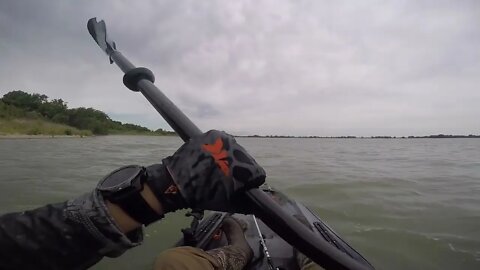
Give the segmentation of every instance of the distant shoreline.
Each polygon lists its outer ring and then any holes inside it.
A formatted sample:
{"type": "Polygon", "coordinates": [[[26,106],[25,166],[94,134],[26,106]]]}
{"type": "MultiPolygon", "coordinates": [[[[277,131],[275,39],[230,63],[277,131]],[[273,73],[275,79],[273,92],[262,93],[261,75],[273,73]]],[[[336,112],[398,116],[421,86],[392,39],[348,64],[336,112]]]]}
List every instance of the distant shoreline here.
{"type": "Polygon", "coordinates": [[[0,140],[3,139],[46,139],[65,138],[81,138],[90,137],[92,136],[72,135],[36,135],[18,134],[4,134],[0,135],[0,140]]]}
{"type": "Polygon", "coordinates": [[[415,136],[291,136],[269,135],[266,136],[262,135],[235,135],[235,137],[252,138],[289,138],[312,139],[438,139],[461,138],[480,138],[480,135],[451,135],[437,134],[439,135],[415,136]]]}
{"type": "MultiPolygon", "coordinates": [[[[249,138],[272,139],[290,138],[301,139],[455,139],[459,138],[478,139],[480,138],[480,135],[447,135],[441,136],[437,135],[421,136],[351,136],[290,136],[270,135],[266,136],[254,135],[233,135],[234,137],[239,138],[249,138]]],[[[154,134],[144,133],[146,134],[138,133],[139,134],[131,133],[127,133],[123,134],[118,134],[96,135],[55,135],[39,134],[35,135],[23,134],[0,134],[0,139],[45,139],[68,138],[88,138],[93,137],[116,136],[143,136],[162,137],[179,136],[176,134],[154,134]]]]}
{"type": "MultiPolygon", "coordinates": [[[[256,138],[277,139],[285,138],[308,139],[437,139],[466,138],[470,139],[475,138],[480,138],[480,135],[446,135],[438,134],[440,135],[418,136],[357,136],[311,136],[283,136],[271,135],[267,136],[253,135],[234,135],[234,137],[241,138],[256,138]]],[[[129,134],[119,134],[97,135],[52,135],[40,134],[36,135],[20,134],[0,134],[0,139],[46,139],[69,138],[88,138],[93,137],[116,136],[152,136],[156,137],[179,136],[175,134],[129,134]]]]}
{"type": "Polygon", "coordinates": [[[94,137],[115,136],[147,136],[158,137],[177,136],[175,135],[169,135],[147,134],[120,134],[98,135],[85,135],[87,136],[81,135],[50,135],[40,134],[36,135],[20,134],[0,134],[0,140],[5,139],[47,139],[76,138],[89,138],[94,137]]]}

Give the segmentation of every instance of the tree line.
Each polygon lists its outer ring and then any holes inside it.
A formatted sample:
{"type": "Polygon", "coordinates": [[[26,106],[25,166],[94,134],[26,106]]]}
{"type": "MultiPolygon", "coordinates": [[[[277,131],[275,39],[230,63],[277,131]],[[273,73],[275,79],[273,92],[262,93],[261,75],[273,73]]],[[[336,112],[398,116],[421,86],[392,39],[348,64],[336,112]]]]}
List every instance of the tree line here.
{"type": "Polygon", "coordinates": [[[0,118],[18,118],[43,119],[54,122],[71,126],[81,130],[89,130],[96,135],[105,135],[113,133],[126,133],[130,132],[137,133],[153,133],[161,135],[169,135],[173,133],[162,129],[154,131],[142,126],[113,120],[105,113],[99,110],[92,108],[88,108],[82,107],[69,109],[66,102],[61,99],[49,99],[46,95],[35,93],[32,94],[21,91],[12,91],[2,96],[0,100],[0,118]]]}

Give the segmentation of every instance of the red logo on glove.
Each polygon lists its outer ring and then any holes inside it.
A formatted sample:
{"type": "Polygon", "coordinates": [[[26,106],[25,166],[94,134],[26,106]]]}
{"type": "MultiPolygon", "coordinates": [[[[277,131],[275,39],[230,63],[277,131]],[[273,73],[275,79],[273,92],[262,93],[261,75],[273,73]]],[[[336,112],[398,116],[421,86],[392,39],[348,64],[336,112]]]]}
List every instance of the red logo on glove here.
{"type": "Polygon", "coordinates": [[[229,165],[227,160],[225,159],[229,156],[228,155],[227,151],[223,149],[223,141],[219,137],[215,142],[214,144],[205,144],[203,145],[203,149],[211,154],[215,161],[215,162],[218,166],[225,176],[229,176],[229,165]]]}
{"type": "Polygon", "coordinates": [[[173,184],[171,185],[166,189],[168,190],[165,190],[164,194],[176,194],[178,191],[178,189],[176,185],[173,184]]]}

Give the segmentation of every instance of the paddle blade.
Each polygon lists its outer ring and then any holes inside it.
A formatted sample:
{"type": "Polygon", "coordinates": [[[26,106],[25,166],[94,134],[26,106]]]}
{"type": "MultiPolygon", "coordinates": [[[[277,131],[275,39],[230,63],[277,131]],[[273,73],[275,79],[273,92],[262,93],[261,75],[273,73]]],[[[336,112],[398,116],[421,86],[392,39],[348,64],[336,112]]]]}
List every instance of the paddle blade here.
{"type": "MultiPolygon", "coordinates": [[[[108,38],[107,34],[106,25],[104,21],[102,20],[98,23],[96,18],[92,18],[88,20],[87,26],[88,30],[92,37],[99,46],[106,54],[110,56],[116,49],[116,44],[108,38]]],[[[110,59],[110,63],[113,63],[112,59],[110,59]]]]}

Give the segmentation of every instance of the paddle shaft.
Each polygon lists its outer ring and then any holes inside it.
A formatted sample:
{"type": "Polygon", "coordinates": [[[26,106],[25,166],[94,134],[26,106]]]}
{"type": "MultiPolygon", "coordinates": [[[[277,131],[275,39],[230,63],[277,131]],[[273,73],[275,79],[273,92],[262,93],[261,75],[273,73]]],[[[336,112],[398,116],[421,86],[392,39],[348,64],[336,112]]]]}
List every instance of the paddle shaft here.
{"type": "MultiPolygon", "coordinates": [[[[145,97],[182,139],[184,141],[188,141],[191,137],[202,133],[200,129],[166,96],[151,82],[145,79],[141,79],[137,85],[138,89],[145,97]]],[[[109,56],[125,74],[136,67],[118,51],[115,51],[109,56]]]]}
{"type": "MultiPolygon", "coordinates": [[[[246,197],[249,208],[253,213],[261,218],[270,228],[305,255],[320,265],[327,269],[368,269],[343,253],[326,245],[331,245],[322,240],[297,220],[291,216],[285,213],[283,209],[267,195],[262,191],[257,188],[246,191],[246,197]],[[321,252],[318,247],[323,247],[321,252]]],[[[137,88],[175,131],[181,137],[183,141],[187,141],[192,137],[202,133],[200,129],[166,96],[151,82],[146,79],[138,80],[137,88]]],[[[118,51],[114,51],[110,57],[125,74],[136,67],[118,51]]]]}

